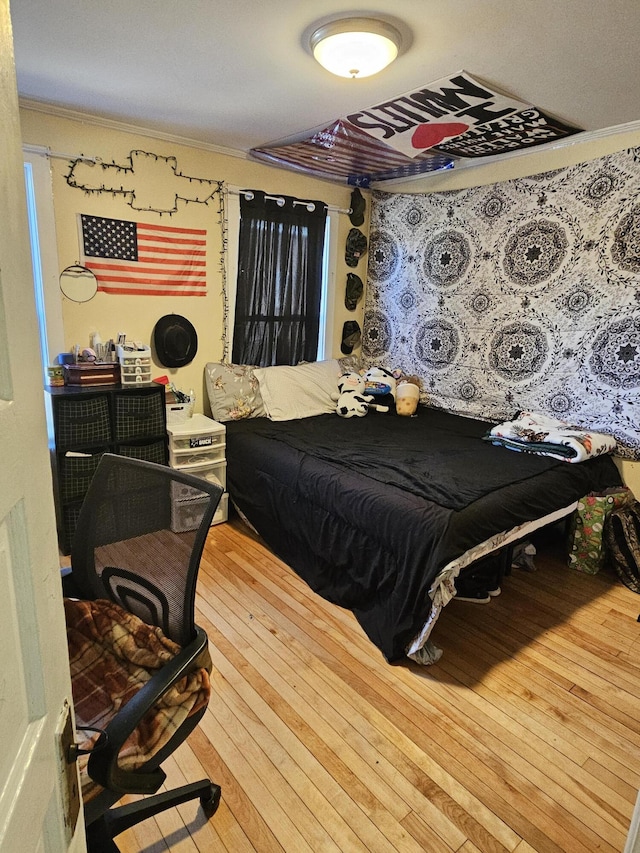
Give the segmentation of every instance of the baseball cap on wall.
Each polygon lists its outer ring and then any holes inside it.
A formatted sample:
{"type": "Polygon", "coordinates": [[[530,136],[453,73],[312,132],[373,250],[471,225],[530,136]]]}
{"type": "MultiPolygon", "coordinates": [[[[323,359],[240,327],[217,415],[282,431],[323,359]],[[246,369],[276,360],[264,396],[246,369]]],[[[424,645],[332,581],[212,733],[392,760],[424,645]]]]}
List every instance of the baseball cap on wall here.
{"type": "Polygon", "coordinates": [[[364,220],[364,213],[366,205],[365,201],[361,193],[360,189],[356,187],[353,191],[351,195],[350,207],[351,211],[349,218],[353,226],[359,226],[363,224],[364,220]]]}
{"type": "Polygon", "coordinates": [[[365,255],[367,251],[367,240],[363,232],[356,228],[352,228],[349,232],[346,243],[345,258],[346,264],[350,267],[356,267],[361,257],[365,255]]]}
{"type": "Polygon", "coordinates": [[[341,350],[344,355],[350,355],[355,347],[359,346],[361,339],[361,330],[357,321],[346,321],[343,326],[343,329],[341,345],[341,350]]]}
{"type": "Polygon", "coordinates": [[[360,277],[353,273],[348,273],[347,277],[345,297],[345,307],[349,310],[355,310],[356,307],[363,293],[363,283],[360,277]]]}

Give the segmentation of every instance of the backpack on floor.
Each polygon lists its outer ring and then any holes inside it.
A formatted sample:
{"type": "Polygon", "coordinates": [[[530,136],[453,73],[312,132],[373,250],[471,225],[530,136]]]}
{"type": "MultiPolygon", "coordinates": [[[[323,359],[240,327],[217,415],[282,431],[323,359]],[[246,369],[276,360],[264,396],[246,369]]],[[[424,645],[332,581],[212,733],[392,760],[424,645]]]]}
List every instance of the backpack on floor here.
{"type": "Polygon", "coordinates": [[[619,508],[611,512],[607,517],[604,530],[607,561],[611,564],[622,583],[633,591],[640,594],[640,501],[636,500],[627,506],[619,508]]]}

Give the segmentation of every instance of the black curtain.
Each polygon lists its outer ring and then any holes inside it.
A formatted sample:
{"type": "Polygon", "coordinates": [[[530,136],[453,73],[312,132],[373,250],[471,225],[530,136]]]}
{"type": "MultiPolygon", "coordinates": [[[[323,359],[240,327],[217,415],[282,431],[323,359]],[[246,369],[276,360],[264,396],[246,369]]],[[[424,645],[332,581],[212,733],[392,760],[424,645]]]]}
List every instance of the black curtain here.
{"type": "Polygon", "coordinates": [[[276,200],[258,191],[251,191],[253,199],[241,194],[240,210],[239,263],[232,354],[232,362],[267,366],[317,360],[317,356],[322,279],[322,264],[327,204],[319,201],[303,202],[284,196],[276,200]]]}

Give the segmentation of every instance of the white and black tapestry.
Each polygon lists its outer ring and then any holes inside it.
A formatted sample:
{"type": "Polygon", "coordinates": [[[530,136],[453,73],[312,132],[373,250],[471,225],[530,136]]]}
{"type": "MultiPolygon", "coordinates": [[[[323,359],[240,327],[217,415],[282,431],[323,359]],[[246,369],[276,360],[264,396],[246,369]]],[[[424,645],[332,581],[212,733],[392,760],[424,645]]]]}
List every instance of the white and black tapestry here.
{"type": "Polygon", "coordinates": [[[421,376],[429,404],[488,420],[504,420],[523,408],[540,411],[576,425],[615,435],[621,456],[640,459],[640,149],[631,149],[572,167],[482,187],[426,195],[373,193],[363,352],[367,361],[421,376]]]}

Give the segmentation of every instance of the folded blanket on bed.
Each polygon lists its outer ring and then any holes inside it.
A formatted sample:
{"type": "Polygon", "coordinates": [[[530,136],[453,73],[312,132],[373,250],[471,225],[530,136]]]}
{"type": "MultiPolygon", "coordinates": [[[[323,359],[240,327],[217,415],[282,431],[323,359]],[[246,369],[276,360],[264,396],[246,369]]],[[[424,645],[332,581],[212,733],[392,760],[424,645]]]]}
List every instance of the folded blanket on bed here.
{"type": "Polygon", "coordinates": [[[573,463],[580,462],[593,457],[612,452],[616,449],[616,439],[612,436],[576,428],[567,423],[537,412],[521,411],[514,420],[505,422],[493,427],[483,439],[512,450],[546,456],[573,463]]]}

